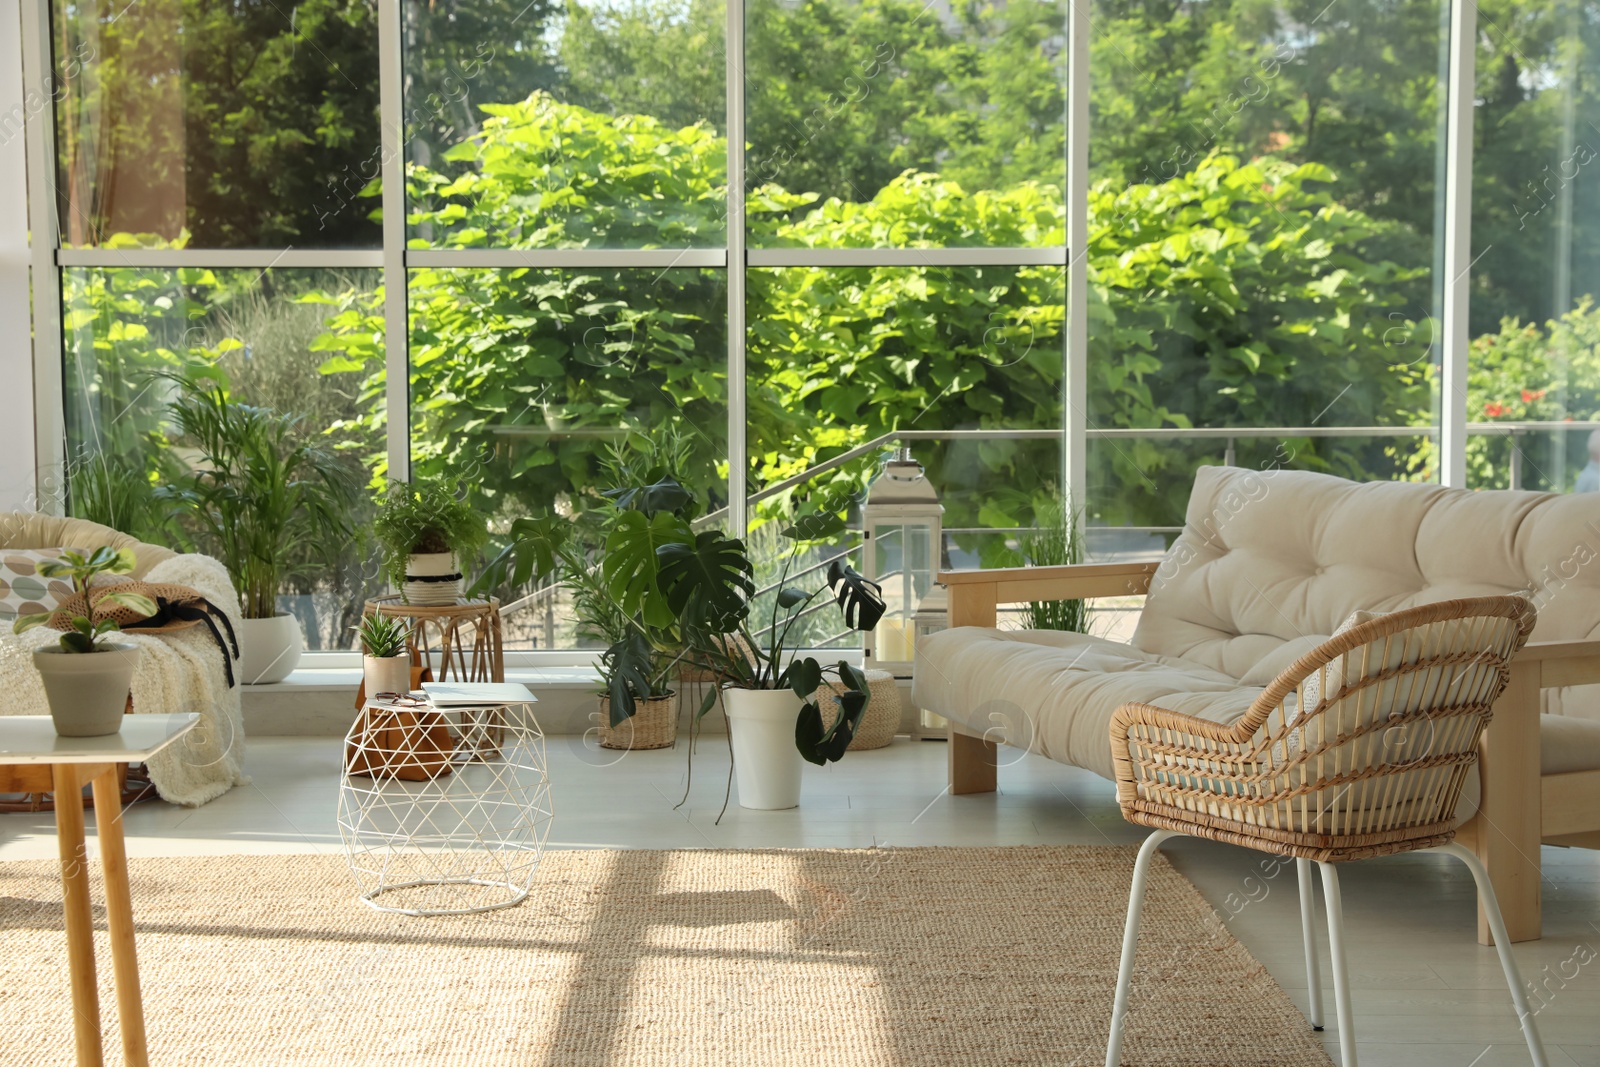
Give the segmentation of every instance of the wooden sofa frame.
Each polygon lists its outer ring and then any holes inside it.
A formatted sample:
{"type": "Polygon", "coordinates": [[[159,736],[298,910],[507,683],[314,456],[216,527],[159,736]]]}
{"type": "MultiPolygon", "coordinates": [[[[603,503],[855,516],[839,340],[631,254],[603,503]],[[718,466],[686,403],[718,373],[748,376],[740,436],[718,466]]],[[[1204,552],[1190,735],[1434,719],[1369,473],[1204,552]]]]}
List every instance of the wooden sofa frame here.
{"type": "MultiPolygon", "coordinates": [[[[1488,869],[1512,942],[1541,938],[1540,843],[1600,849],[1600,769],[1541,776],[1539,729],[1540,690],[1600,682],[1600,640],[1530,642],[1513,662],[1510,679],[1480,746],[1482,796],[1477,814],[1458,829],[1457,840],[1477,854],[1488,869]]],[[[1000,605],[1045,601],[1146,595],[1161,563],[1147,562],[941,572],[939,580],[949,590],[950,626],[995,627],[1000,605]]],[[[996,742],[973,734],[951,722],[949,743],[949,790],[954,794],[990,793],[996,789],[996,742]]],[[[1493,943],[1481,905],[1478,911],[1478,941],[1493,943]]]]}

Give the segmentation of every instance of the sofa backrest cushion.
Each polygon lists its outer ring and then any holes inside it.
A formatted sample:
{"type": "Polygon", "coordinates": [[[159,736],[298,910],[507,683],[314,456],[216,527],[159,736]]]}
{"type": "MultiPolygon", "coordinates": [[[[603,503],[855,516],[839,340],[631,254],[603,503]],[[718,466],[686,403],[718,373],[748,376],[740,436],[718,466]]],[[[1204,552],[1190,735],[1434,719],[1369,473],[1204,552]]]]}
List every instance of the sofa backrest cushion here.
{"type": "Polygon", "coordinates": [[[1257,686],[1267,682],[1358,610],[1386,612],[1452,598],[1524,593],[1540,611],[1533,642],[1600,637],[1600,494],[1565,495],[1519,491],[1474,491],[1403,482],[1359,483],[1311,472],[1204,466],[1198,471],[1182,532],[1154,577],[1133,641],[1142,651],[1192,660],[1257,686]]]}

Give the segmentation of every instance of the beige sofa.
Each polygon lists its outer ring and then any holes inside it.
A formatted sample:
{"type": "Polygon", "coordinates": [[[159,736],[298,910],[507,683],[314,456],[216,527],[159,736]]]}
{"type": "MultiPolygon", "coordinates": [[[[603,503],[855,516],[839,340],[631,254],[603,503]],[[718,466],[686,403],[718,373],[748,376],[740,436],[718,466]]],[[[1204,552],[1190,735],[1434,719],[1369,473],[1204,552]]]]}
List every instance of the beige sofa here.
{"type": "Polygon", "coordinates": [[[944,573],[951,600],[951,629],[925,638],[917,653],[913,699],[952,722],[951,787],[956,794],[994,789],[994,743],[1015,745],[1112,779],[1111,721],[1119,705],[1138,702],[1231,724],[1283,669],[1333,633],[1355,610],[1388,611],[1446,599],[1523,592],[1540,610],[1532,642],[1519,657],[1484,744],[1480,769],[1481,798],[1459,835],[1488,865],[1515,941],[1539,937],[1539,842],[1600,847],[1600,684],[1600,665],[1600,496],[1501,491],[1475,492],[1409,483],[1357,483],[1310,472],[1201,468],[1192,490],[1184,530],[1162,562],[944,573]],[[1037,600],[1130,595],[1147,598],[1130,644],[1087,635],[995,629],[999,605],[1037,600]]]}

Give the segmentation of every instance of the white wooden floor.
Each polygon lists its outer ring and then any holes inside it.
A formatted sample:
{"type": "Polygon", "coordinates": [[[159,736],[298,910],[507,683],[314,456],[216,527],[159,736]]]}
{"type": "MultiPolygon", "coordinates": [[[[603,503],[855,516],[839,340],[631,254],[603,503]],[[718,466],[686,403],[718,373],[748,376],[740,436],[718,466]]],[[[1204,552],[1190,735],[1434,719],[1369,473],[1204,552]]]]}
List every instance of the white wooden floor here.
{"type": "MultiPolygon", "coordinates": [[[[556,847],[831,847],[1136,842],[1143,832],[1122,822],[1110,784],[1090,774],[1004,749],[999,794],[954,798],[944,794],[944,744],[901,740],[883,750],[853,753],[827,769],[807,767],[802,807],[772,814],[730,807],[720,826],[714,825],[728,769],[724,738],[705,739],[697,755],[689,804],[673,810],[684,789],[684,750],[619,754],[591,749],[577,736],[549,741],[556,847]]],[[[1491,1067],[1528,1062],[1494,952],[1473,941],[1474,892],[1466,869],[1445,858],[1418,856],[1375,861],[1342,868],[1361,1063],[1367,1067],[1491,1067]]],[[[254,781],[198,810],[145,802],[126,814],[130,853],[138,857],[338,850],[335,809],[341,742],[320,738],[252,740],[247,764],[254,781]]],[[[1600,1065],[1600,853],[1545,848],[1544,940],[1515,946],[1524,977],[1538,985],[1539,1021],[1555,1065],[1600,1065]]],[[[1167,852],[1302,1008],[1306,999],[1293,866],[1275,877],[1263,877],[1258,853],[1191,840],[1167,845],[1167,852]]],[[[0,860],[55,856],[50,817],[0,814],[0,860]]],[[[1126,900],[1106,900],[1106,922],[1121,927],[1126,900]]],[[[1327,1046],[1337,1059],[1329,993],[1327,1046]]]]}

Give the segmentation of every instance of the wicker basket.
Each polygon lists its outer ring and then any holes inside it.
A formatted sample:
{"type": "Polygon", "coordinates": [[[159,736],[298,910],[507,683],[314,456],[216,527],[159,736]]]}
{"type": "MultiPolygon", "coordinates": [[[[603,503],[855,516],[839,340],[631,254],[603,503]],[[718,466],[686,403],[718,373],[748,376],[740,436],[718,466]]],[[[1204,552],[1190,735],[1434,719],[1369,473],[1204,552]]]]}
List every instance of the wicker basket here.
{"type": "Polygon", "coordinates": [[[609,749],[634,750],[658,749],[672,747],[676,738],[679,705],[677,695],[673,694],[637,701],[635,714],[614,729],[610,725],[610,701],[608,696],[599,697],[600,721],[599,730],[601,747],[609,749]]]}
{"type": "MultiPolygon", "coordinates": [[[[901,715],[901,703],[897,684],[891,672],[878,670],[865,671],[871,696],[858,728],[848,747],[849,751],[886,747],[893,739],[899,727],[901,715]]],[[[837,694],[844,691],[844,686],[836,680],[831,680],[813,695],[817,701],[825,729],[830,728],[839,715],[837,694]]]]}

